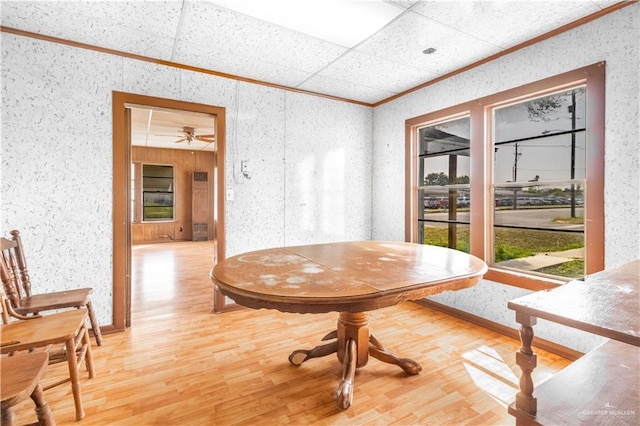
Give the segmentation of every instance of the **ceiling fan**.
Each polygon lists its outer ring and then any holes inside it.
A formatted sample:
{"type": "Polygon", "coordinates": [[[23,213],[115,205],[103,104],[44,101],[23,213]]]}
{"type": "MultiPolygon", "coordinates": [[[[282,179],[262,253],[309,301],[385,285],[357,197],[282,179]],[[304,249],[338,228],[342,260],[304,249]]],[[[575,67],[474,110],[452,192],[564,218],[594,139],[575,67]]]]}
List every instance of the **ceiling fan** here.
{"type": "Polygon", "coordinates": [[[189,144],[191,144],[193,140],[208,143],[215,143],[215,134],[200,135],[196,134],[196,129],[192,127],[184,126],[182,131],[178,131],[185,135],[174,143],[181,143],[186,141],[189,144]]]}

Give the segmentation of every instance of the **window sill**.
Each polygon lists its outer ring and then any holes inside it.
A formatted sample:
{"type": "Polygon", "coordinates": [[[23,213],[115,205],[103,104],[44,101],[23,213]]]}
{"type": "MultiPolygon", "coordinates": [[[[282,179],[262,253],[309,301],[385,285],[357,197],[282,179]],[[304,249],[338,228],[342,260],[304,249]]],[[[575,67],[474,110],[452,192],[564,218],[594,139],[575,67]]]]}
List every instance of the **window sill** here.
{"type": "Polygon", "coordinates": [[[489,269],[484,276],[485,279],[499,283],[529,290],[536,291],[547,290],[555,288],[564,284],[571,280],[554,279],[552,278],[529,274],[523,272],[501,268],[489,267],[489,269]]]}

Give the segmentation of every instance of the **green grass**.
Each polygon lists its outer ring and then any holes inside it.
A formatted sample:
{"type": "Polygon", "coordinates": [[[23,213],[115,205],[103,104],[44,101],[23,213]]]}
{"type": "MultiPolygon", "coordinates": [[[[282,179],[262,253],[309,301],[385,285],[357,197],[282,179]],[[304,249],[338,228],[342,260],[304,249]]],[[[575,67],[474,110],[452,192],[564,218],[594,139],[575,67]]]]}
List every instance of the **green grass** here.
{"type": "Polygon", "coordinates": [[[580,278],[584,276],[584,259],[575,259],[556,265],[538,269],[537,272],[554,275],[561,276],[569,278],[580,278]]]}
{"type": "Polygon", "coordinates": [[[579,234],[560,232],[532,230],[508,229],[503,229],[497,228],[495,234],[495,262],[531,256],[543,252],[562,251],[572,249],[584,247],[584,238],[583,234],[579,234]]]}
{"type": "MultiPolygon", "coordinates": [[[[448,231],[447,227],[425,227],[424,243],[426,244],[444,247],[448,247],[448,231]]],[[[468,253],[470,250],[470,246],[469,229],[465,227],[460,227],[456,229],[457,242],[455,248],[458,250],[463,251],[468,253]]]]}
{"type": "Polygon", "coordinates": [[[146,205],[144,208],[144,212],[145,220],[164,219],[173,219],[173,207],[168,206],[152,205],[146,205]]]}
{"type": "MultiPolygon", "coordinates": [[[[549,231],[528,230],[497,228],[495,232],[495,262],[531,256],[543,252],[561,251],[584,247],[584,234],[578,234],[549,231]]],[[[425,244],[448,247],[448,231],[446,227],[425,227],[425,244]]],[[[455,248],[465,252],[469,252],[469,229],[465,227],[458,227],[457,232],[457,243],[455,248]]]]}
{"type": "Polygon", "coordinates": [[[557,217],[552,220],[553,223],[568,224],[584,224],[584,217],[557,217]]]}

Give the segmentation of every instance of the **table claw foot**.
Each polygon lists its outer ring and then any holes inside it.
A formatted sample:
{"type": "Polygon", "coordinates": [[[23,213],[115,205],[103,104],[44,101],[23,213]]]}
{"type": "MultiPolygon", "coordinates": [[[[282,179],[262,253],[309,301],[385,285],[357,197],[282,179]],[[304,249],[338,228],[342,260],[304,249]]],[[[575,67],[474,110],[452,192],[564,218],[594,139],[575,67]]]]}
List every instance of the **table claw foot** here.
{"type": "Polygon", "coordinates": [[[337,342],[332,342],[327,344],[317,346],[310,350],[296,350],[291,353],[288,358],[289,362],[297,367],[309,359],[313,358],[322,357],[337,352],[337,342]]]}
{"type": "Polygon", "coordinates": [[[356,342],[352,339],[348,339],[346,346],[345,355],[343,362],[343,373],[342,380],[337,390],[337,401],[338,407],[342,410],[349,408],[353,401],[353,390],[355,377],[357,356],[356,347],[356,342]]]}
{"type": "Polygon", "coordinates": [[[353,383],[348,382],[344,381],[339,385],[337,392],[337,404],[340,410],[344,410],[350,407],[353,401],[353,383]]]}
{"type": "Polygon", "coordinates": [[[321,340],[324,341],[335,339],[337,339],[337,330],[335,330],[331,332],[324,336],[321,340]]]}
{"type": "Polygon", "coordinates": [[[295,350],[289,355],[288,359],[290,363],[296,366],[298,366],[308,359],[308,354],[311,352],[308,350],[295,350]]]}
{"type": "Polygon", "coordinates": [[[410,375],[415,375],[419,373],[423,368],[416,362],[410,359],[406,358],[400,358],[380,348],[373,343],[370,343],[369,348],[369,354],[373,357],[383,362],[398,365],[406,373],[410,375]]]}

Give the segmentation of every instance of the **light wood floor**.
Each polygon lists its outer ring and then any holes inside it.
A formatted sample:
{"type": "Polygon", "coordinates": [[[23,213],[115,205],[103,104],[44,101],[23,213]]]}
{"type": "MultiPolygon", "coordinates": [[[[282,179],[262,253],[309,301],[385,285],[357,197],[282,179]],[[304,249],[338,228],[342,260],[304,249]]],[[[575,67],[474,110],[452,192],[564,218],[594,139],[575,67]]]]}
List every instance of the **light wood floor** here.
{"type": "MultiPolygon", "coordinates": [[[[287,358],[291,350],[315,347],[323,335],[335,328],[337,314],[302,315],[247,309],[221,314],[212,314],[212,287],[208,278],[212,246],[208,241],[134,246],[133,303],[132,328],[125,332],[106,335],[103,347],[93,346],[96,378],[82,377],[82,395],[87,417],[80,422],[75,422],[70,386],[65,384],[46,391],[45,396],[59,425],[274,425],[278,424],[353,425],[514,425],[514,419],[506,413],[506,405],[515,395],[519,371],[514,362],[518,341],[413,303],[407,303],[370,313],[370,326],[386,348],[399,355],[412,358],[424,367],[419,375],[407,376],[397,367],[373,359],[357,373],[353,406],[345,411],[337,410],[335,392],[342,372],[335,355],[311,360],[299,367],[289,365],[287,358]]],[[[533,380],[538,383],[567,365],[566,359],[538,350],[538,365],[533,380]]],[[[17,408],[18,419],[22,425],[35,420],[31,402],[27,401],[17,408]]],[[[50,377],[66,373],[64,365],[51,367],[46,374],[50,377]]]]}

